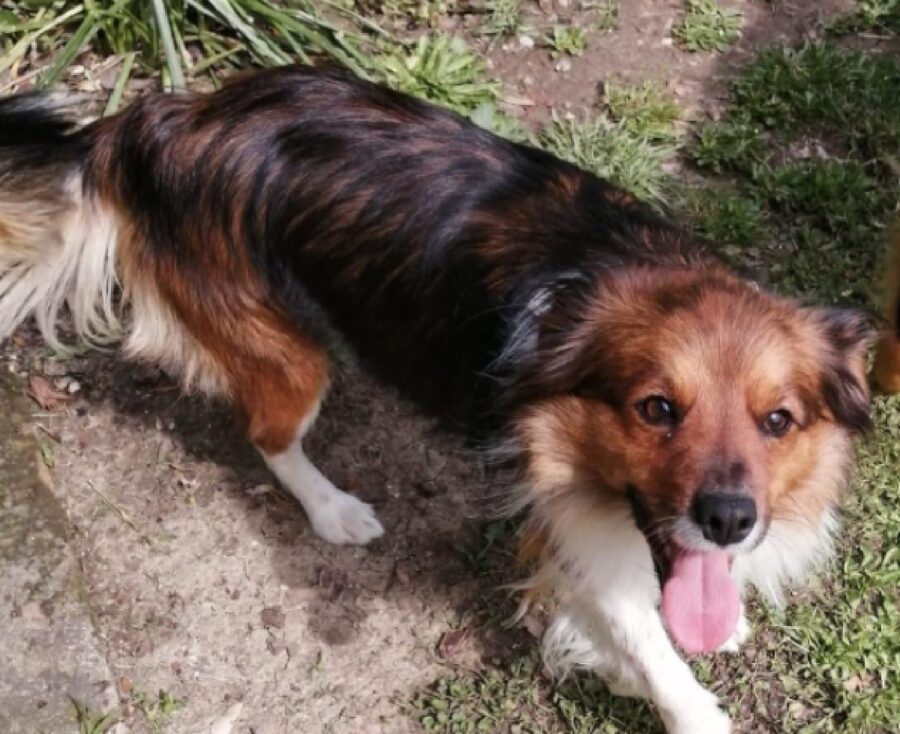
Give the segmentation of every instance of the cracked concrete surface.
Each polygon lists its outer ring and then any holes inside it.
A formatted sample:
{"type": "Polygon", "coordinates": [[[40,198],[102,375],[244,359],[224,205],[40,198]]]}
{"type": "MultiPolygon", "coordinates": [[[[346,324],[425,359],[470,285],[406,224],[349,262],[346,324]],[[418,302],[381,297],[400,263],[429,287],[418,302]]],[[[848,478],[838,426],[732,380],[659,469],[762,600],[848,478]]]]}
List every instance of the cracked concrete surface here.
{"type": "Polygon", "coordinates": [[[8,374],[0,377],[0,399],[6,408],[0,422],[0,573],[3,579],[0,594],[0,645],[3,661],[0,671],[0,730],[8,734],[69,731],[74,727],[70,697],[101,711],[117,704],[112,675],[95,632],[78,562],[71,545],[68,519],[41,458],[39,445],[32,433],[28,406],[20,394],[20,387],[8,374]]]}
{"type": "Polygon", "coordinates": [[[19,374],[5,379],[0,388],[11,409],[2,426],[3,511],[0,544],[3,572],[0,638],[7,664],[0,673],[0,732],[77,732],[70,697],[119,719],[117,732],[250,733],[254,734],[400,732],[420,730],[404,706],[414,693],[446,670],[434,651],[442,633],[466,615],[476,597],[495,589],[495,583],[472,575],[459,551],[487,484],[480,466],[457,441],[441,433],[354,371],[334,388],[309,442],[309,454],[334,481],[375,506],[388,532],[367,548],[333,547],[314,537],[297,502],[280,490],[223,408],[181,396],[164,376],[117,362],[112,356],[99,354],[61,364],[42,361],[36,347],[7,353],[8,366],[19,374]],[[22,399],[29,374],[51,381],[77,380],[80,390],[62,409],[44,413],[22,399]],[[180,703],[165,713],[154,703],[161,690],[180,703]]]}

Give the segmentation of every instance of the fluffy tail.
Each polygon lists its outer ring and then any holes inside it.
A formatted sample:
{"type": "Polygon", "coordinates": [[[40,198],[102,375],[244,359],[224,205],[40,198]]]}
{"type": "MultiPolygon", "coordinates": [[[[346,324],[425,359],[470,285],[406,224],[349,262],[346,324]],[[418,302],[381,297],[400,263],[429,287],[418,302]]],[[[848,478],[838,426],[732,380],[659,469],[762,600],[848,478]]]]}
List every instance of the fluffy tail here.
{"type": "Polygon", "coordinates": [[[107,213],[84,179],[93,145],[90,129],[76,125],[63,104],[52,97],[28,95],[0,99],[0,343],[26,318],[33,315],[47,343],[57,349],[64,349],[56,334],[57,317],[64,304],[68,306],[77,335],[89,343],[103,343],[116,339],[122,329],[116,311],[116,220],[107,213]]]}

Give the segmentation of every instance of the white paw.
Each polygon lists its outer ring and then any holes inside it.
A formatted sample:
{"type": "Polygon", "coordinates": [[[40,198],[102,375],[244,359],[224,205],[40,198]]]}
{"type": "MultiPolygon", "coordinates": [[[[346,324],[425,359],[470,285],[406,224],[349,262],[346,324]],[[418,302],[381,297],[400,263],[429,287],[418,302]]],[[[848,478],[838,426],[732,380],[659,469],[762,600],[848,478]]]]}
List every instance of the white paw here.
{"type": "Polygon", "coordinates": [[[745,643],[750,636],[751,632],[751,627],[742,608],[735,630],[730,638],[718,648],[717,652],[734,653],[739,652],[740,647],[745,643]]]}
{"type": "Polygon", "coordinates": [[[682,715],[666,719],[666,727],[668,734],[731,734],[732,728],[730,717],[717,707],[711,707],[704,706],[698,709],[693,709],[682,715]]]}
{"type": "Polygon", "coordinates": [[[384,530],[371,506],[346,493],[341,492],[327,498],[325,502],[316,505],[310,515],[310,521],[314,530],[319,537],[334,544],[350,544],[363,545],[382,535],[384,530]]]}

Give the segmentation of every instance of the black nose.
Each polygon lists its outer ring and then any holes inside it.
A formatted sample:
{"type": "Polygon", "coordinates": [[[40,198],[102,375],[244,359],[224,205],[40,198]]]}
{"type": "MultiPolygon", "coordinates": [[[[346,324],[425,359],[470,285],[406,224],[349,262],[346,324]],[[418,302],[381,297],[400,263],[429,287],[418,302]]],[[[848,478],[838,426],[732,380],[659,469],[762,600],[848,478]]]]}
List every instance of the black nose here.
{"type": "Polygon", "coordinates": [[[692,504],[691,513],[706,539],[721,546],[739,543],[749,536],[757,520],[756,504],[750,496],[711,492],[703,492],[696,495],[692,504]]]}

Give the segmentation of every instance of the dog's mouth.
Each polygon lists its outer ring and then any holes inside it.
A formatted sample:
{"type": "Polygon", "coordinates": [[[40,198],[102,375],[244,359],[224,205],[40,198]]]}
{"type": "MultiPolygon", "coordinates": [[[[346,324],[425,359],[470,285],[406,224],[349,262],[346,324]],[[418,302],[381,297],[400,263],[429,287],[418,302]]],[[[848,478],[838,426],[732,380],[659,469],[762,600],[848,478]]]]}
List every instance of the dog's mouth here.
{"type": "Polygon", "coordinates": [[[732,556],[725,550],[702,550],[685,548],[654,526],[652,514],[645,498],[636,487],[628,486],[628,496],[635,523],[648,542],[662,590],[661,613],[672,639],[688,654],[696,654],[718,650],[734,633],[739,618],[741,602],[739,591],[731,577],[732,556]]]}

